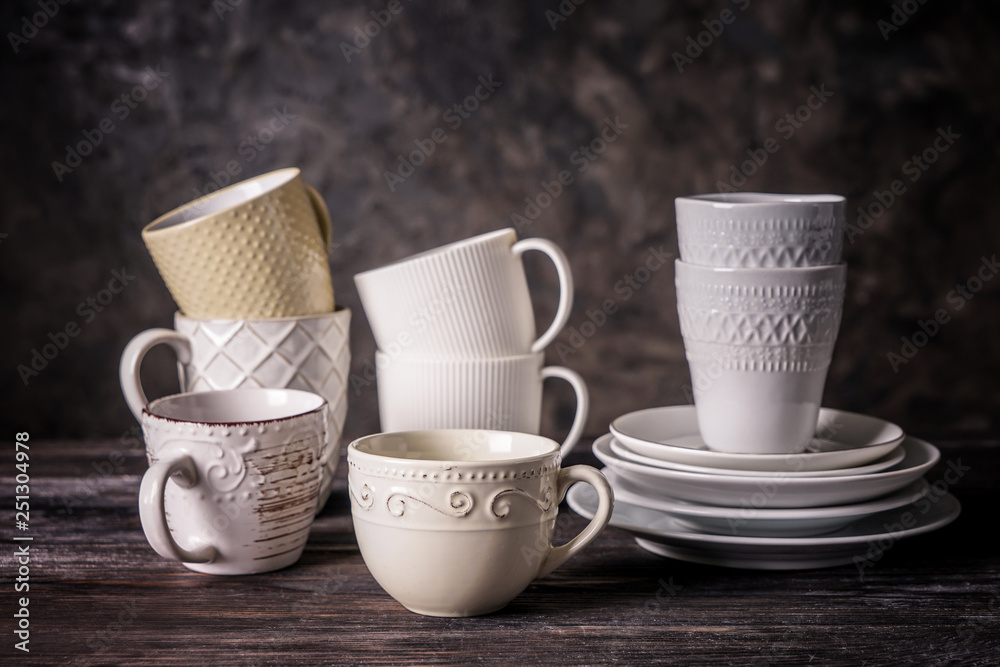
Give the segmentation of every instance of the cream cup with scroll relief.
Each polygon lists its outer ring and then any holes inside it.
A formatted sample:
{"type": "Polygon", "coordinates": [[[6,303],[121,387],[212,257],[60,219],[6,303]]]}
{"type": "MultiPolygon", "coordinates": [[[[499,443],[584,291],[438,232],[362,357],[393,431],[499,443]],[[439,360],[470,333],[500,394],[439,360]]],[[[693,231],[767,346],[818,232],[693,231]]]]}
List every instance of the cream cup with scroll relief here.
{"type": "Polygon", "coordinates": [[[314,392],[326,399],[329,411],[328,443],[320,455],[324,467],[317,511],[323,508],[331,492],[334,474],[340,459],[342,432],[347,410],[347,387],[350,363],[349,329],[351,314],[349,308],[322,315],[263,319],[201,319],[175,314],[175,329],[150,329],[135,336],[124,349],[120,365],[120,381],[126,401],[136,418],[141,420],[142,410],[148,401],[141,385],[139,371],[146,353],[156,345],[167,344],[177,355],[181,392],[213,391],[242,388],[289,388],[314,392]]]}
{"type": "Polygon", "coordinates": [[[805,450],[816,431],[824,384],[841,321],[846,270],[843,264],[824,267],[777,269],[736,269],[695,266],[679,260],[675,262],[677,303],[682,337],[692,377],[693,394],[701,437],[712,450],[765,454],[799,453],[805,450]]]}
{"type": "Polygon", "coordinates": [[[508,357],[459,360],[395,357],[380,351],[376,353],[376,370],[381,427],[385,431],[400,431],[448,428],[500,430],[539,434],[541,419],[543,380],[557,377],[570,384],[576,396],[576,413],[568,434],[561,446],[561,455],[565,457],[580,439],[589,413],[589,394],[583,378],[571,369],[555,366],[544,367],[544,352],[508,357]]]}
{"type": "Polygon", "coordinates": [[[823,194],[781,194],[725,192],[677,198],[675,202],[678,240],[681,260],[690,264],[734,268],[796,268],[839,264],[841,260],[845,213],[845,198],[839,195],[823,194]]]}
{"type": "Polygon", "coordinates": [[[605,478],[595,468],[579,465],[562,469],[558,444],[538,435],[488,430],[429,430],[371,435],[355,441],[348,446],[349,488],[355,533],[364,560],[377,583],[406,608],[423,615],[453,617],[486,614],[502,608],[537,578],[547,575],[595,539],[609,521],[613,508],[613,491],[605,478]],[[551,545],[559,505],[571,485],[582,480],[596,489],[600,504],[592,520],[580,534],[558,548],[551,545]]]}
{"type": "Polygon", "coordinates": [[[230,186],[167,213],[148,225],[142,232],[143,240],[175,301],[185,315],[201,318],[262,318],[307,315],[331,312],[335,306],[328,261],[332,233],[329,213],[319,193],[303,181],[300,170],[291,168],[271,172],[230,186]]]}
{"type": "Polygon", "coordinates": [[[140,519],[147,539],[157,553],[195,571],[208,574],[238,575],[270,571],[296,563],[304,549],[313,521],[322,472],[320,453],[326,443],[327,409],[325,399],[313,393],[288,389],[244,389],[180,394],[155,400],[143,408],[141,421],[150,467],[143,476],[139,496],[140,519]]]}
{"type": "Polygon", "coordinates": [[[511,356],[544,350],[565,326],[570,314],[573,297],[573,281],[570,265],[563,252],[551,241],[533,238],[517,241],[514,229],[503,229],[449,244],[355,276],[354,280],[379,349],[386,351],[401,348],[407,356],[452,359],[511,356]],[[521,257],[529,250],[541,251],[553,261],[559,278],[560,298],[554,320],[542,336],[537,338],[531,298],[521,257]]]}

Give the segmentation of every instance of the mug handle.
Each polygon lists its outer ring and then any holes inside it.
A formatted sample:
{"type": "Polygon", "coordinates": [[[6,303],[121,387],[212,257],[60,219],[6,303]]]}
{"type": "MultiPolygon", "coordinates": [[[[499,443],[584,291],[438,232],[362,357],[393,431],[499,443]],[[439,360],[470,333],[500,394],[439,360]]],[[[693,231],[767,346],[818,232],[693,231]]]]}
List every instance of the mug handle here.
{"type": "Polygon", "coordinates": [[[596,490],[599,498],[599,505],[594,516],[582,532],[564,545],[557,547],[551,545],[537,577],[545,576],[560,566],[595,539],[611,520],[614,504],[614,495],[610,485],[604,475],[594,468],[586,465],[576,465],[561,470],[558,477],[558,503],[562,502],[570,486],[577,482],[586,482],[596,490]]]}
{"type": "Polygon", "coordinates": [[[576,395],[577,403],[576,413],[569,432],[561,446],[560,453],[562,457],[566,457],[579,440],[584,430],[589,412],[589,394],[586,384],[581,376],[576,372],[564,367],[552,366],[541,369],[541,379],[554,378],[561,378],[571,385],[576,395]]]}
{"type": "Polygon", "coordinates": [[[556,244],[546,239],[534,238],[528,238],[514,243],[510,250],[517,257],[529,250],[536,250],[545,253],[552,261],[556,268],[560,285],[560,298],[555,317],[548,330],[531,345],[531,352],[536,353],[545,349],[556,337],[566,325],[571,314],[574,286],[571,268],[565,254],[556,244]]]}
{"type": "Polygon", "coordinates": [[[320,231],[324,246],[325,252],[329,255],[332,245],[332,223],[328,208],[319,192],[312,186],[303,182],[318,221],[320,231]]]}
{"type": "Polygon", "coordinates": [[[145,331],[137,335],[127,345],[120,360],[119,376],[121,387],[128,406],[137,420],[141,421],[142,411],[149,402],[141,386],[139,373],[142,361],[148,351],[159,344],[166,343],[172,347],[182,365],[190,363],[192,355],[190,342],[186,336],[170,329],[157,328],[145,331]]]}
{"type": "Polygon", "coordinates": [[[178,545],[173,538],[167,525],[164,505],[166,485],[169,479],[176,474],[173,481],[183,488],[190,488],[198,482],[197,468],[190,456],[181,455],[170,460],[158,462],[149,468],[142,478],[139,496],[139,508],[141,525],[150,545],[162,557],[187,563],[209,563],[215,560],[218,554],[217,548],[209,544],[194,550],[188,550],[178,545]]]}

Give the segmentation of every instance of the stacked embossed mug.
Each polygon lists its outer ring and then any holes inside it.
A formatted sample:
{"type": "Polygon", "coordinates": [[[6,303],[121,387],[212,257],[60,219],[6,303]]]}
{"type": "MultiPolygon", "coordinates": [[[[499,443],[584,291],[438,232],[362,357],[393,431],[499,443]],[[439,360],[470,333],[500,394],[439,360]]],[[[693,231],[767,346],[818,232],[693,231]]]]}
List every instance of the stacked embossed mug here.
{"type": "MultiPolygon", "coordinates": [[[[128,344],[121,361],[121,383],[129,406],[140,422],[149,403],[139,381],[139,367],[148,350],[163,343],[176,352],[182,392],[218,392],[253,388],[307,391],[326,400],[328,416],[326,435],[316,458],[297,465],[299,478],[310,467],[320,470],[318,488],[296,494],[319,511],[328,499],[341,450],[340,441],[347,408],[346,387],[350,363],[349,330],[351,310],[336,307],[328,260],[332,234],[330,215],[319,193],[304,181],[298,168],[284,168],[234,184],[166,213],[145,227],[141,236],[179,310],[174,314],[174,329],[153,329],[140,333],[128,344]]],[[[271,392],[270,402],[285,400],[282,392],[271,392]]],[[[250,395],[241,393],[242,401],[252,402],[250,395]]],[[[227,469],[221,468],[212,473],[226,475],[227,469]]]]}
{"type": "Polygon", "coordinates": [[[841,320],[846,268],[841,259],[845,199],[837,195],[794,195],[751,193],[722,193],[677,198],[676,207],[680,258],[676,263],[677,306],[686,356],[689,364],[698,423],[704,443],[713,450],[756,454],[790,454],[804,451],[815,434],[824,385],[841,320]]]}
{"type": "Polygon", "coordinates": [[[589,408],[587,389],[580,375],[566,368],[544,366],[544,351],[566,324],[573,300],[573,281],[569,264],[562,250],[549,240],[533,238],[518,241],[514,229],[502,229],[445,245],[354,276],[358,292],[377,344],[376,365],[380,418],[383,431],[392,432],[425,429],[479,429],[539,434],[543,380],[555,376],[568,382],[576,393],[578,412],[561,449],[564,454],[576,443],[583,429],[589,408]],[[551,259],[557,270],[561,293],[554,320],[541,336],[537,337],[532,301],[521,256],[529,250],[540,251],[551,259]]]}

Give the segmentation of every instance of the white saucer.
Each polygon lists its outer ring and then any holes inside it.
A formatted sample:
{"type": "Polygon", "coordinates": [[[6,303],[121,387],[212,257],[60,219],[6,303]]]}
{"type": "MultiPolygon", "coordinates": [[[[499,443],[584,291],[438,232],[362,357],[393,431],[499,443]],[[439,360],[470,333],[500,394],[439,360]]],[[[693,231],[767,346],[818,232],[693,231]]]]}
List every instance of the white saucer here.
{"type": "Polygon", "coordinates": [[[610,448],[619,458],[643,465],[706,474],[717,474],[721,472],[730,475],[738,476],[775,478],[780,476],[799,477],[818,477],[860,475],[884,470],[897,464],[903,460],[904,454],[903,448],[898,446],[880,459],[867,465],[827,470],[793,471],[783,472],[725,469],[689,465],[652,458],[636,453],[616,439],[611,439],[610,448]]]}
{"type": "MultiPolygon", "coordinates": [[[[705,534],[692,531],[681,526],[668,514],[616,501],[610,525],[630,532],[642,548],[657,554],[694,562],[740,568],[779,570],[806,569],[856,563],[865,559],[874,545],[881,552],[895,545],[899,539],[932,531],[951,523],[960,513],[960,503],[948,493],[941,496],[929,496],[913,504],[882,512],[860,519],[833,533],[816,537],[757,537],[705,534]]],[[[596,493],[588,485],[576,484],[568,491],[567,500],[571,508],[584,517],[592,518],[598,504],[596,493]]]]}
{"type": "Polygon", "coordinates": [[[694,405],[681,405],[647,409],[626,414],[614,420],[610,426],[611,433],[622,443],[638,454],[652,458],[683,464],[716,468],[780,472],[825,470],[863,465],[883,457],[902,441],[904,434],[899,426],[874,417],[821,407],[817,432],[821,436],[813,439],[805,452],[797,454],[754,454],[714,451],[709,449],[700,436],[694,405]]]}
{"type": "Polygon", "coordinates": [[[650,497],[632,489],[606,467],[601,471],[612,485],[617,501],[670,514],[680,526],[698,531],[727,535],[774,537],[800,537],[820,535],[837,530],[865,516],[911,504],[926,494],[929,488],[927,482],[921,479],[892,494],[869,502],[818,508],[758,509],[751,506],[740,508],[718,507],[650,497]]]}
{"type": "Polygon", "coordinates": [[[941,458],[938,449],[918,438],[906,437],[903,442],[904,460],[890,469],[865,475],[799,478],[778,474],[770,478],[738,476],[718,471],[713,474],[696,473],[646,466],[622,459],[610,449],[611,435],[607,434],[593,442],[593,453],[622,480],[644,495],[656,498],[678,499],[701,504],[729,507],[784,508],[817,507],[858,503],[897,491],[923,476],[941,458]]]}

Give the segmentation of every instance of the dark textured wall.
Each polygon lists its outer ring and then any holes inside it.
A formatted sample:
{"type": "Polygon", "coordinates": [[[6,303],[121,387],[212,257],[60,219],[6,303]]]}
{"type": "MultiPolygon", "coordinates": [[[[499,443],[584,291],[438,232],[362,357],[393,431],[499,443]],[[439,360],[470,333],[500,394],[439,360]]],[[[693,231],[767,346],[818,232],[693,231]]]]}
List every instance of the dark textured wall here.
{"type": "MultiPolygon", "coordinates": [[[[928,1],[904,21],[887,2],[583,2],[409,2],[362,48],[343,48],[386,2],[156,2],[72,2],[47,18],[38,2],[4,3],[0,158],[2,321],[2,433],[29,429],[35,437],[118,435],[133,425],[117,386],[117,359],[128,338],[147,327],[169,325],[174,306],[139,238],[143,224],[205,191],[229,167],[243,177],[297,164],[324,195],[334,215],[336,247],[330,259],[339,303],[356,311],[352,329],[355,372],[373,358],[373,342],[350,278],[354,273],[453,240],[511,224],[511,214],[535,216],[519,232],[558,241],[571,259],[577,280],[575,312],[549,358],[582,372],[595,398],[587,433],[598,436],[612,417],[634,408],[685,402],[689,380],[678,328],[671,265],[660,270],[628,298],[614,286],[643,263],[652,248],[676,254],[673,197],[717,190],[724,181],[744,190],[842,193],[849,198],[848,291],[843,325],[827,387],[825,404],[892,418],[919,435],[1000,434],[1000,391],[997,387],[1000,278],[977,283],[975,276],[1000,247],[994,197],[998,179],[1000,27],[995,3],[928,1]],[[438,127],[447,138],[404,182],[388,184],[385,173],[438,127]],[[80,331],[26,386],[17,368],[67,325],[80,331]],[[574,180],[536,216],[525,205],[566,169],[574,180]],[[481,77],[498,82],[490,97],[464,118],[448,110],[475,92],[481,77]],[[592,160],[578,151],[617,118],[622,133],[592,160]],[[86,299],[100,297],[115,270],[135,277],[98,312],[86,299]],[[600,328],[583,325],[608,298],[619,308],[600,328]],[[941,308],[948,320],[925,342],[918,326],[941,308]],[[91,137],[97,145],[78,162],[65,149],[91,137]],[[894,368],[887,355],[917,352],[894,368]],[[273,138],[263,131],[279,113],[273,138]],[[901,349],[915,335],[921,349],[901,349]]],[[[539,326],[552,317],[556,292],[555,271],[534,257],[526,262],[536,291],[539,326]]],[[[352,395],[347,437],[378,430],[374,386],[352,395]]],[[[163,351],[148,358],[145,373],[151,395],[173,392],[177,384],[171,357],[163,351]]],[[[569,390],[553,387],[546,402],[546,433],[560,433],[573,409],[569,390]]]]}

